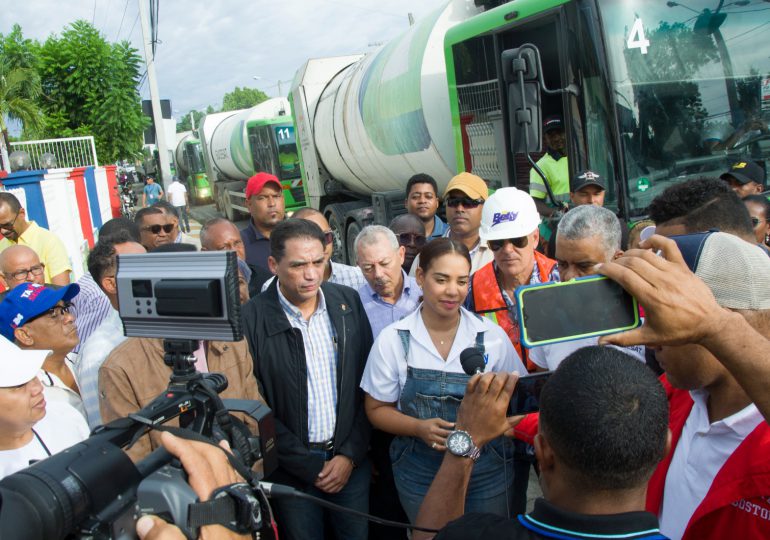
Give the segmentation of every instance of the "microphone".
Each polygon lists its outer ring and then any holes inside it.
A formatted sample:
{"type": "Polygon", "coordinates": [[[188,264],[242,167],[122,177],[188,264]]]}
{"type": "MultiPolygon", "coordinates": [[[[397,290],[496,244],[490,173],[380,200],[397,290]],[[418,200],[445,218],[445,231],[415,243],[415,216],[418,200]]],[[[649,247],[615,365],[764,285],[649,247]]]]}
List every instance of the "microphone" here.
{"type": "Polygon", "coordinates": [[[478,373],[483,373],[486,365],[482,354],[477,348],[467,348],[460,353],[460,360],[462,367],[466,374],[471,375],[471,376],[478,373]]]}

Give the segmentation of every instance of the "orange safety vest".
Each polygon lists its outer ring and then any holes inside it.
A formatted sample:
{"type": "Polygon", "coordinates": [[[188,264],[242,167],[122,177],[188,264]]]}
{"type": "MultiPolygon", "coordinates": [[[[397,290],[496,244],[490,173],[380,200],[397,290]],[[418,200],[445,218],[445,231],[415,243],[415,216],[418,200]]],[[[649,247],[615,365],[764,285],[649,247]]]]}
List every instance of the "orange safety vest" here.
{"type": "MultiPolygon", "coordinates": [[[[494,264],[491,262],[475,272],[471,279],[475,314],[482,315],[501,327],[505,331],[528,370],[532,371],[536,366],[529,360],[527,350],[521,346],[518,320],[508,309],[495,273],[494,264]]],[[[534,255],[537,265],[541,283],[551,281],[551,274],[558,263],[535,250],[534,255]]]]}

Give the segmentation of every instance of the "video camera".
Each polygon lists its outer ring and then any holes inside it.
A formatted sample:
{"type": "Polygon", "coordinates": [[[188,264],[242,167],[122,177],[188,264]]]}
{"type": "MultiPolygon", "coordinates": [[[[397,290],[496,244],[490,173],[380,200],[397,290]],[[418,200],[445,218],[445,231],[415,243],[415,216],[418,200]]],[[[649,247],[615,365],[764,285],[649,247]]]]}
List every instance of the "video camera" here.
{"type": "MultiPolygon", "coordinates": [[[[173,430],[160,425],[179,417],[179,426],[196,438],[228,440],[235,456],[246,471],[262,458],[264,474],[270,474],[278,465],[272,412],[262,403],[244,400],[223,400],[217,395],[227,387],[227,377],[218,373],[201,374],[195,370],[193,353],[200,339],[235,341],[242,339],[238,293],[236,256],[234,252],[189,252],[118,256],[117,285],[121,316],[126,336],[164,337],[164,362],[173,368],[168,388],[140,411],[95,429],[88,439],[0,481],[0,533],[19,539],[99,538],[135,539],[135,521],[146,512],[159,515],[178,525],[189,538],[196,538],[196,530],[189,525],[188,510],[197,500],[179,463],[162,447],[134,465],[122,448],[132,444],[151,429],[173,430]],[[259,429],[259,437],[254,436],[244,424],[229,412],[241,412],[254,419],[259,429]]],[[[261,519],[270,509],[254,475],[254,495],[258,503],[250,511],[248,527],[255,532],[271,524],[261,519]]]]}

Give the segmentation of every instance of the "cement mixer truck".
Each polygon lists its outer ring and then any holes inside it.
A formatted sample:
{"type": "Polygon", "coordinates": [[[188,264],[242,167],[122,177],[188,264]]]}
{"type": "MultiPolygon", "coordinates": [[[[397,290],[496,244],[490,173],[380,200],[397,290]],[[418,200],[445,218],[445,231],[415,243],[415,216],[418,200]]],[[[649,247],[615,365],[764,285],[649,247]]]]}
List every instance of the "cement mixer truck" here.
{"type": "Polygon", "coordinates": [[[337,258],[353,261],[352,243],[358,231],[369,222],[386,223],[404,208],[404,185],[414,173],[429,173],[438,181],[441,195],[450,178],[459,171],[470,171],[484,178],[492,189],[508,185],[527,190],[533,164],[543,151],[541,120],[556,113],[564,117],[570,174],[589,168],[607,180],[605,205],[629,221],[644,218],[649,201],[671,184],[699,176],[718,176],[733,161],[746,156],[763,164],[770,154],[770,47],[751,33],[770,23],[770,10],[751,10],[742,3],[713,0],[690,0],[686,7],[678,3],[637,0],[453,0],[371,54],[308,60],[298,71],[292,84],[291,101],[308,203],[324,212],[338,237],[337,258]]]}
{"type": "Polygon", "coordinates": [[[247,179],[257,172],[268,172],[278,177],[283,185],[287,211],[305,206],[305,197],[294,136],[294,127],[288,101],[284,98],[273,98],[248,109],[209,114],[202,119],[198,131],[202,148],[202,155],[206,173],[211,185],[211,193],[217,208],[233,221],[249,217],[244,192],[247,179]]]}
{"type": "Polygon", "coordinates": [[[177,133],[177,144],[174,154],[177,173],[181,181],[187,184],[188,196],[192,204],[207,204],[212,202],[211,189],[205,167],[201,143],[193,131],[177,133]]]}

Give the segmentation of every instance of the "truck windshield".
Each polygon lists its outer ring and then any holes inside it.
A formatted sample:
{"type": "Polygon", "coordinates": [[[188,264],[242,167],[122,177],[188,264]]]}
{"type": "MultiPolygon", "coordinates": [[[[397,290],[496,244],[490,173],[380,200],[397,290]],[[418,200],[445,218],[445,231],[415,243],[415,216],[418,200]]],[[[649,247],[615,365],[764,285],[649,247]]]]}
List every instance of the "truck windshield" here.
{"type": "Polygon", "coordinates": [[[299,162],[293,125],[285,124],[287,125],[279,125],[274,127],[275,134],[279,152],[278,158],[279,162],[281,179],[290,179],[300,177],[300,171],[299,162]]]}
{"type": "Polygon", "coordinates": [[[189,160],[190,170],[191,174],[205,172],[205,167],[203,163],[202,150],[200,142],[188,144],[189,160]]]}
{"type": "Polygon", "coordinates": [[[643,0],[599,0],[610,68],[610,76],[621,141],[631,216],[642,215],[652,199],[672,183],[699,176],[719,176],[734,161],[742,157],[752,159],[763,165],[770,153],[770,57],[764,44],[770,25],[770,5],[762,1],[688,0],[684,3],[643,0]]]}

